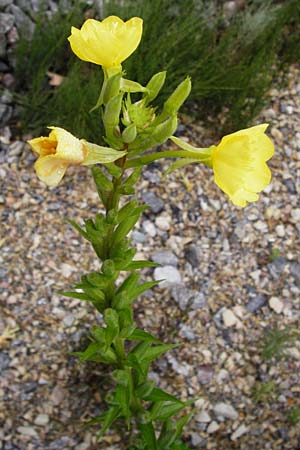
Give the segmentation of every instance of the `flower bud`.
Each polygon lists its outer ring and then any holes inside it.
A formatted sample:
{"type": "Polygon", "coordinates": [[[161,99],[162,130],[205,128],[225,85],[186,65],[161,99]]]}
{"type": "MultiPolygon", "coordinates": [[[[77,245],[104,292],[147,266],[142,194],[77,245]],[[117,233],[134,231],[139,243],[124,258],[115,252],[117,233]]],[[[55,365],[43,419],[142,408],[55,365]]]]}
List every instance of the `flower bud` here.
{"type": "Polygon", "coordinates": [[[102,265],[102,271],[104,275],[108,277],[112,277],[115,273],[115,266],[113,261],[109,259],[108,259],[104,261],[102,265]]]}
{"type": "Polygon", "coordinates": [[[103,101],[106,105],[110,99],[119,94],[120,89],[121,77],[122,73],[120,72],[112,76],[105,81],[106,84],[103,96],[103,101]]]}
{"type": "Polygon", "coordinates": [[[137,135],[137,131],[136,126],[135,124],[131,124],[123,130],[122,135],[123,142],[128,144],[133,142],[135,139],[137,135]]]}
{"type": "Polygon", "coordinates": [[[119,123],[119,118],[121,109],[123,94],[119,94],[111,98],[107,104],[105,108],[105,110],[103,120],[106,129],[107,128],[116,127],[119,123]]]}
{"type": "Polygon", "coordinates": [[[152,77],[146,86],[147,91],[148,89],[148,94],[145,95],[148,104],[150,102],[157,97],[158,94],[164,84],[166,76],[166,71],[164,71],[156,74],[152,77]]]}
{"type": "Polygon", "coordinates": [[[166,113],[170,115],[175,114],[179,109],[186,99],[190,93],[191,89],[191,82],[190,77],[187,77],[184,81],[179,84],[175,90],[171,95],[166,101],[164,105],[164,108],[163,113],[166,113]]]}
{"type": "Polygon", "coordinates": [[[156,145],[157,144],[161,144],[165,142],[169,137],[173,135],[176,130],[178,121],[176,115],[173,115],[170,117],[162,123],[155,127],[155,128],[152,134],[152,137],[156,145]]]}

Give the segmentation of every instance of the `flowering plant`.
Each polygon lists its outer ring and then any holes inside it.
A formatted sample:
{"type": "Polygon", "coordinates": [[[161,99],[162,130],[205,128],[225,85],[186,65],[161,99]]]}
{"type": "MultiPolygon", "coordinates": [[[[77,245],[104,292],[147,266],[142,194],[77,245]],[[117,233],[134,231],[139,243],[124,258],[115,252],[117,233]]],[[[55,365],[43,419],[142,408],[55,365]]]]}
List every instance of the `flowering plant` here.
{"type": "Polygon", "coordinates": [[[91,341],[85,350],[76,353],[81,361],[93,361],[111,366],[115,389],[107,398],[108,407],[106,412],[93,419],[92,423],[100,424],[99,439],[116,420],[124,419],[129,429],[135,423],[137,427],[136,442],[130,444],[130,449],[169,450],[183,450],[188,448],[181,439],[183,428],[191,416],[191,412],[175,420],[174,416],[192,404],[194,400],[182,401],[156,386],[148,376],[151,363],[165,352],[178,346],[178,344],[165,344],[148,331],[139,328],[134,319],[133,304],[136,298],[160,281],[140,283],[139,270],[146,267],[156,267],[155,263],[143,260],[137,260],[128,235],[148,205],[140,205],[136,199],[123,200],[135,194],[135,186],[145,165],[161,158],[178,158],[167,171],[192,163],[202,163],[212,168],[216,184],[226,193],[234,204],[240,206],[258,199],[258,194],[270,181],[270,172],[266,164],[274,151],[272,141],[265,135],[266,123],[225,136],[218,145],[207,148],[197,148],[174,136],[178,121],[177,112],[190,93],[191,83],[189,77],[182,81],[163,105],[162,111],[158,112],[151,104],[164,86],[166,75],[165,71],[154,74],[146,86],[125,78],[120,64],[138,47],[142,34],[142,20],[136,17],[125,22],[113,15],[100,22],[89,18],[80,30],[73,28],[69,40],[73,51],[79,58],[102,66],[104,73],[104,82],[95,108],[101,108],[107,148],[72,136],[68,131],[53,126],[48,137],[39,137],[28,141],[32,148],[39,156],[35,164],[38,177],[49,186],[56,186],[61,180],[69,164],[90,166],[98,193],[105,209],[105,214],[98,213],[94,219],[85,220],[84,227],[69,221],[82,236],[90,242],[100,262],[98,271],[85,274],[73,290],[65,291],[61,295],[90,302],[103,317],[103,327],[96,326],[91,329],[90,335],[91,341]],[[170,139],[180,148],[158,152],[156,147],[170,139]],[[150,153],[145,152],[154,146],[156,151],[150,153]],[[119,281],[120,272],[127,275],[119,281]]]}

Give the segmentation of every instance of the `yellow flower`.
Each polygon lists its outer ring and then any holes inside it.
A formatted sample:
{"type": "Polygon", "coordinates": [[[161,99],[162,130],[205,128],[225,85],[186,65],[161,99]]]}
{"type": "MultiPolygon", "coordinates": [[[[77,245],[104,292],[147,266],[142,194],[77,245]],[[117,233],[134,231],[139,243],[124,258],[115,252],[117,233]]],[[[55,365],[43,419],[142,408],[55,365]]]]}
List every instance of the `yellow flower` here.
{"type": "Polygon", "coordinates": [[[112,162],[120,158],[127,153],[124,151],[119,151],[109,148],[99,146],[88,142],[84,140],[80,140],[64,129],[57,127],[49,127],[51,130],[49,137],[39,137],[28,141],[33,151],[40,156],[35,163],[35,168],[39,179],[49,186],[57,186],[64,175],[66,170],[69,165],[91,165],[99,163],[103,164],[112,162]]]}
{"type": "Polygon", "coordinates": [[[80,30],[72,26],[71,35],[68,39],[70,43],[72,50],[80,59],[100,65],[107,68],[118,66],[134,52],[141,40],[143,23],[142,19],[137,17],[132,18],[126,22],[115,16],[109,16],[101,22],[93,19],[87,19],[80,30]]]}
{"type": "Polygon", "coordinates": [[[214,179],[216,183],[229,197],[234,204],[242,207],[246,206],[247,202],[253,202],[258,200],[257,193],[261,191],[270,183],[271,177],[271,173],[266,163],[274,154],[274,146],[271,139],[264,133],[269,124],[262,124],[233,133],[223,137],[219,145],[211,147],[212,153],[212,165],[214,173],[214,179]]]}

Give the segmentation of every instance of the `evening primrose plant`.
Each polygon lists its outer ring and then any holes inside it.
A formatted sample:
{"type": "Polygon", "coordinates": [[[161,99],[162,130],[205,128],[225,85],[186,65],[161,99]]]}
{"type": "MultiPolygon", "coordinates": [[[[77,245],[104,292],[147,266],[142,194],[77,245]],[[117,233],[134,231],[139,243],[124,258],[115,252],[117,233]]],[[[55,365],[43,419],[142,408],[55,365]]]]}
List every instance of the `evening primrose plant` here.
{"type": "Polygon", "coordinates": [[[122,419],[130,430],[136,425],[136,432],[131,433],[135,440],[127,446],[123,441],[122,448],[157,450],[183,450],[188,448],[181,440],[182,431],[191,416],[191,411],[183,413],[185,409],[193,404],[193,399],[184,402],[156,386],[148,376],[151,363],[167,351],[175,348],[178,344],[163,343],[148,330],[140,329],[134,319],[133,304],[137,297],[150,288],[157,285],[160,281],[140,282],[140,269],[147,267],[156,267],[156,263],[135,259],[136,250],[132,246],[128,235],[148,206],[142,205],[134,198],[136,186],[144,166],[161,158],[177,158],[169,167],[168,172],[191,163],[202,163],[212,169],[216,183],[236,206],[243,206],[258,199],[258,193],[269,184],[271,176],[266,162],[274,152],[273,144],[265,133],[267,125],[263,124],[225,136],[218,145],[207,148],[198,148],[174,136],[178,123],[177,112],[190,93],[191,83],[189,78],[184,79],[166,101],[159,112],[151,104],[165,84],[166,72],[160,72],[154,75],[145,86],[128,79],[122,69],[122,62],[134,52],[141,40],[143,21],[136,17],[125,22],[112,15],[101,22],[89,18],[80,29],[72,27],[69,39],[72,50],[80,59],[102,66],[104,78],[97,103],[92,109],[100,109],[104,127],[106,146],[101,146],[78,137],[59,127],[50,127],[49,136],[32,139],[29,143],[38,156],[35,165],[37,175],[47,186],[58,186],[69,165],[90,166],[97,191],[105,210],[105,214],[99,213],[93,218],[86,220],[83,226],[70,222],[83,237],[90,242],[99,260],[99,270],[82,275],[81,280],[73,289],[61,294],[65,296],[90,302],[103,317],[103,327],[96,325],[90,330],[90,342],[86,349],[76,353],[81,362],[90,361],[111,366],[115,390],[107,395],[107,409],[90,423],[99,424],[99,440],[115,421],[122,419]],[[170,138],[178,148],[159,152],[159,146],[170,138]],[[153,147],[153,153],[146,152],[153,147]]]}

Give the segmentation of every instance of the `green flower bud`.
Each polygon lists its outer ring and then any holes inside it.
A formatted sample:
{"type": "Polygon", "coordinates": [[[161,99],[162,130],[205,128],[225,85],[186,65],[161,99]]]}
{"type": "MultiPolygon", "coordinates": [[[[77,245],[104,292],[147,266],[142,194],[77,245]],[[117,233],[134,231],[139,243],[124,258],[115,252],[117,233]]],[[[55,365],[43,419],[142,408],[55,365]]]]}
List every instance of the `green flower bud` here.
{"type": "Polygon", "coordinates": [[[187,77],[184,81],[179,84],[175,90],[167,100],[164,105],[163,115],[165,112],[169,115],[175,114],[179,109],[186,99],[190,93],[191,89],[191,82],[190,77],[187,77]]]}
{"type": "Polygon", "coordinates": [[[116,224],[117,222],[117,211],[114,209],[110,210],[109,210],[106,217],[106,223],[109,224],[116,224]]]}
{"type": "Polygon", "coordinates": [[[107,104],[105,108],[104,116],[103,117],[103,121],[106,129],[107,128],[116,127],[119,123],[119,118],[122,104],[123,94],[119,94],[111,98],[107,104]]]}
{"type": "Polygon", "coordinates": [[[106,84],[103,96],[103,101],[105,104],[109,102],[109,100],[119,94],[121,81],[121,77],[122,73],[120,72],[107,79],[106,84]]]}
{"type": "Polygon", "coordinates": [[[164,84],[166,76],[166,71],[164,71],[156,74],[152,77],[146,86],[147,91],[148,89],[148,94],[145,94],[146,99],[147,103],[151,102],[152,100],[156,98],[161,89],[164,84]]]}
{"type": "Polygon", "coordinates": [[[114,276],[115,272],[115,266],[113,261],[109,259],[108,259],[104,261],[102,265],[102,271],[105,276],[110,277],[114,276]]]}
{"type": "Polygon", "coordinates": [[[122,133],[122,138],[124,142],[128,144],[133,142],[135,139],[137,135],[137,132],[136,125],[132,123],[132,124],[125,128],[122,133]]]}
{"type": "Polygon", "coordinates": [[[161,144],[165,142],[169,137],[173,135],[177,128],[178,121],[176,115],[173,115],[170,117],[162,123],[155,127],[155,128],[151,136],[156,144],[161,144]]]}

